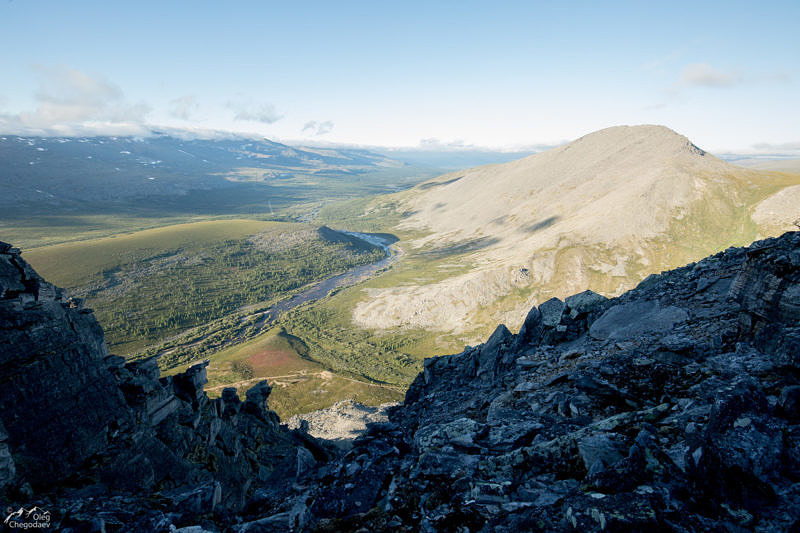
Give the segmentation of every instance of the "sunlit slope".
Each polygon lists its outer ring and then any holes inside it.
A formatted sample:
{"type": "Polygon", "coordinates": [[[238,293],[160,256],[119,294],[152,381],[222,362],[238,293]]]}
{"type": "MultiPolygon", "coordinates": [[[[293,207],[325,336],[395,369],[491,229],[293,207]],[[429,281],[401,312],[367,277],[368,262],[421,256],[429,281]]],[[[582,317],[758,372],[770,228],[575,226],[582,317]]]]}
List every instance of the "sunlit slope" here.
{"type": "Polygon", "coordinates": [[[270,229],[282,228],[285,224],[266,221],[241,219],[233,220],[205,221],[174,225],[100,238],[54,245],[25,251],[25,257],[41,275],[63,287],[76,287],[86,282],[97,273],[123,265],[165,255],[177,249],[202,247],[212,243],[222,243],[228,240],[239,239],[270,229]]]}
{"type": "Polygon", "coordinates": [[[404,193],[399,201],[401,211],[411,214],[398,226],[401,231],[423,235],[408,244],[410,255],[440,259],[449,255],[473,266],[469,270],[429,283],[404,282],[389,287],[369,289],[366,297],[353,310],[354,323],[371,328],[404,327],[466,332],[500,320],[514,326],[533,304],[554,296],[563,297],[588,288],[609,295],[628,290],[649,274],[690,262],[732,245],[745,245],[759,237],[784,232],[798,216],[797,188],[786,189],[800,184],[800,175],[745,169],[727,163],[693,145],[688,139],[663,126],[621,126],[598,131],[556,149],[505,164],[481,167],[441,176],[404,193]]]}

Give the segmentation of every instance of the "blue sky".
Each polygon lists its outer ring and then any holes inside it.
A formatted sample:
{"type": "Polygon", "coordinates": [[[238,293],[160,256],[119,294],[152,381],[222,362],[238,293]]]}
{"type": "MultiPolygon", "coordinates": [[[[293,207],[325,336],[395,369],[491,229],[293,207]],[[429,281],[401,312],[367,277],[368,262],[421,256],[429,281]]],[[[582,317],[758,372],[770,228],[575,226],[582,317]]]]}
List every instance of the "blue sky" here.
{"type": "Polygon", "coordinates": [[[508,148],[561,142],[613,124],[664,123],[708,150],[800,152],[800,2],[581,2],[147,2],[0,0],[0,128],[3,132],[126,133],[153,126],[254,133],[275,139],[391,146],[435,146],[471,145],[508,148]]]}

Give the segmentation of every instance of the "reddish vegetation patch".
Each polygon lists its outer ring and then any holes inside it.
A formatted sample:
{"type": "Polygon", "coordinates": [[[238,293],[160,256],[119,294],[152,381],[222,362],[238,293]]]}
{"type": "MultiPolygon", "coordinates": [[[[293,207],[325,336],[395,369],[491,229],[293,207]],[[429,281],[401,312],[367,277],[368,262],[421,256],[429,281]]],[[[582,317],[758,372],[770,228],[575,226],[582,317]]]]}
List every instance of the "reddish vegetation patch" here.
{"type": "Polygon", "coordinates": [[[261,349],[246,359],[246,361],[257,375],[266,372],[273,372],[278,369],[287,369],[287,367],[294,367],[298,366],[297,356],[292,351],[284,349],[261,349]]]}

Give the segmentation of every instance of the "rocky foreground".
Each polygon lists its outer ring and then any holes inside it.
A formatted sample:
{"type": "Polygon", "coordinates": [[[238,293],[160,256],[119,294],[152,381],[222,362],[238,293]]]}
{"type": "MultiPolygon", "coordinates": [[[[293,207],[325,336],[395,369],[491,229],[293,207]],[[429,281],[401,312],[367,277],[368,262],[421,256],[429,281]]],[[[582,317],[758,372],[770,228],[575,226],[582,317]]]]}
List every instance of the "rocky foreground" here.
{"type": "Polygon", "coordinates": [[[401,405],[391,409],[388,422],[373,423],[345,454],[299,430],[289,431],[266,406],[269,386],[259,383],[242,403],[230,390],[213,402],[202,392],[203,364],[174,377],[159,378],[155,362],[128,363],[108,354],[94,317],[37,277],[13,249],[0,244],[0,380],[0,417],[5,427],[0,445],[0,470],[6,505],[49,508],[57,528],[74,531],[366,531],[800,531],[800,233],[794,232],[740,249],[731,249],[695,264],[645,279],[636,289],[611,300],[587,291],[562,301],[553,299],[531,310],[517,336],[501,325],[486,343],[455,355],[429,359],[401,405]]]}
{"type": "Polygon", "coordinates": [[[248,505],[273,510],[272,498],[281,501],[295,479],[319,463],[330,462],[336,449],[302,432],[288,430],[268,407],[269,385],[263,381],[249,390],[243,402],[233,389],[225,389],[220,399],[210,400],[204,391],[206,361],[172,377],[160,377],[156,359],[126,363],[122,357],[109,355],[100,326],[89,309],[84,309],[79,299],[64,299],[62,291],[41,279],[20,256],[20,251],[0,242],[0,479],[4,508],[44,509],[50,513],[53,531],[170,531],[178,527],[205,524],[212,530],[243,521],[248,505]]]}

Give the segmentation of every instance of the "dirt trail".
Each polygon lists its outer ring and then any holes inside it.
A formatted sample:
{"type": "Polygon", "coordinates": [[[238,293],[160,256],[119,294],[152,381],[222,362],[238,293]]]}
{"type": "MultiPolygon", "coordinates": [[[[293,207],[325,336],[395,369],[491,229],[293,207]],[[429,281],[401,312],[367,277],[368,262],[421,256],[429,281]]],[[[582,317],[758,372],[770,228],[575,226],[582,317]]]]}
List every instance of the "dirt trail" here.
{"type": "Polygon", "coordinates": [[[372,383],[336,374],[326,370],[314,372],[300,371],[282,375],[268,376],[257,377],[212,387],[205,388],[206,392],[214,391],[218,391],[228,387],[240,388],[249,385],[265,380],[271,384],[280,379],[288,379],[300,377],[317,377],[324,380],[329,380],[335,377],[348,381],[368,386],[396,390],[402,392],[406,389],[402,387],[386,384],[372,383]]]}

